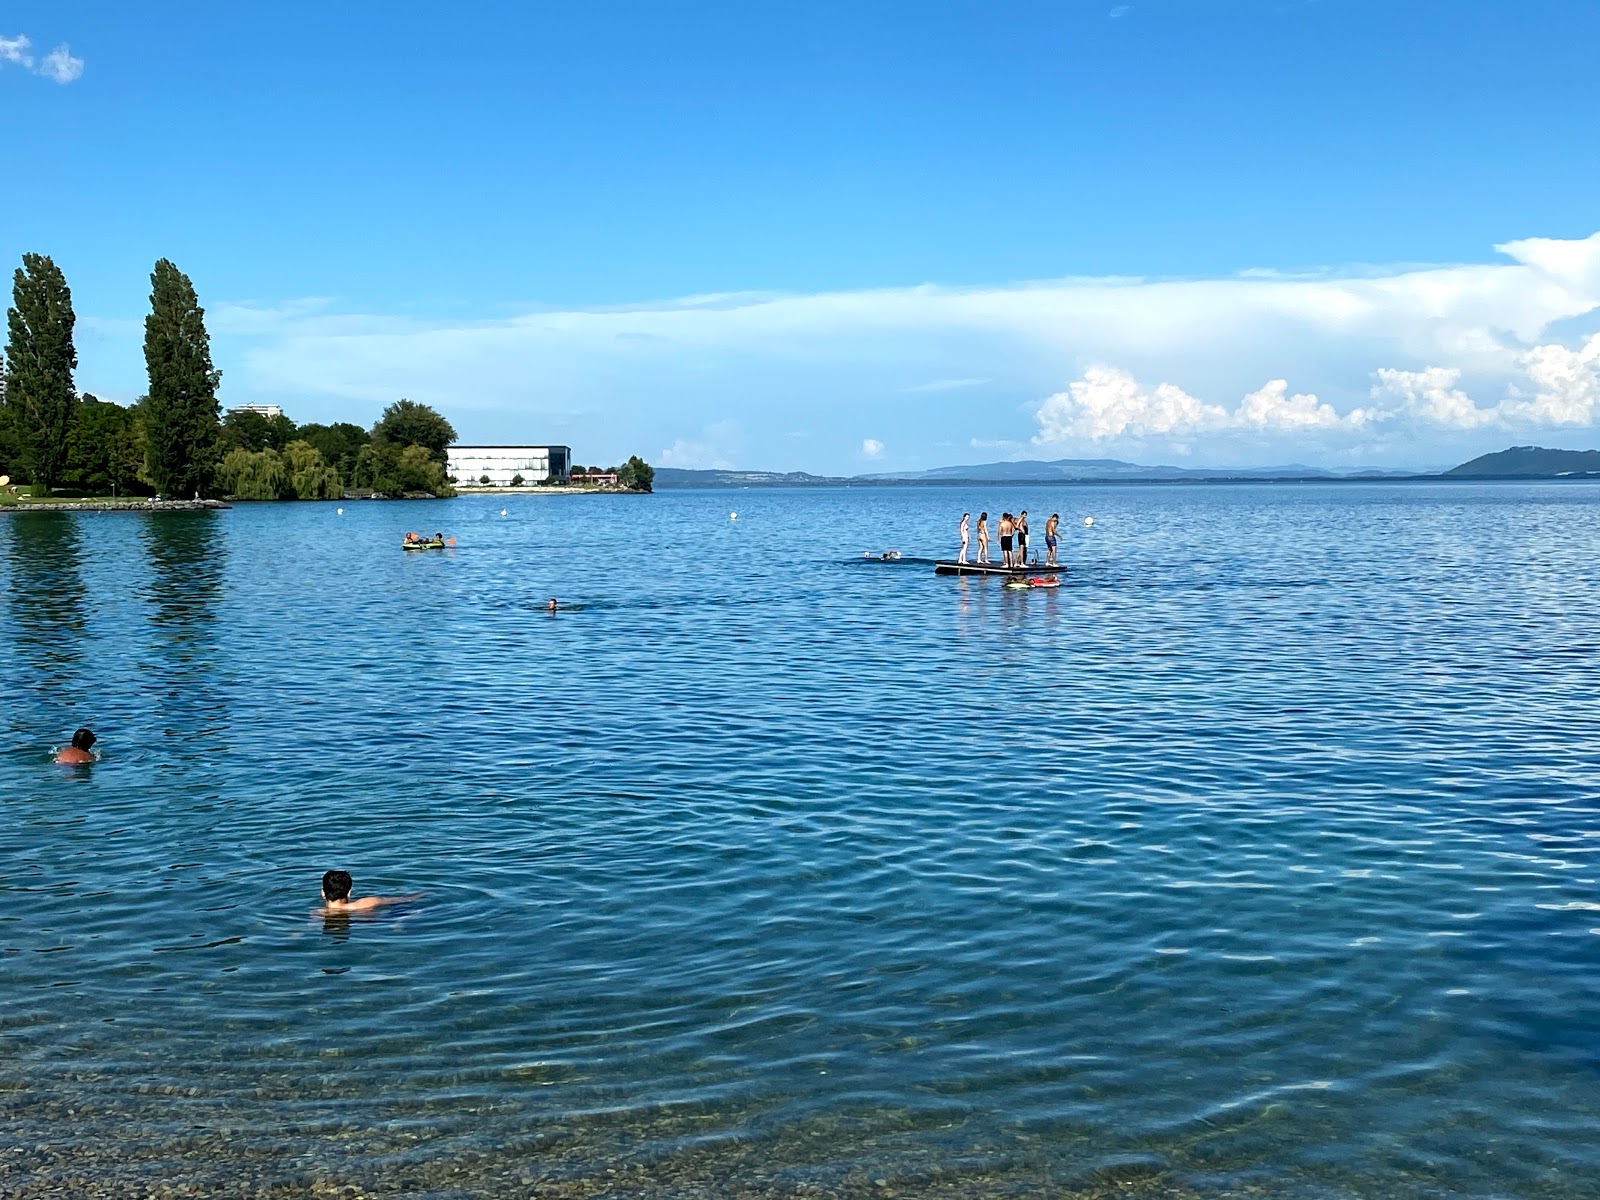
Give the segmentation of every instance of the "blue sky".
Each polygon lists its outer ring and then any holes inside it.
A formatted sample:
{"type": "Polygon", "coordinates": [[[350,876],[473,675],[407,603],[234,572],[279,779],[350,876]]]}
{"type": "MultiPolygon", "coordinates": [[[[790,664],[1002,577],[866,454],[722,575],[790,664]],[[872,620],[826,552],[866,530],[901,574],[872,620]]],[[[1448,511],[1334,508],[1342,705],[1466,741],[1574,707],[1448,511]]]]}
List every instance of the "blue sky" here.
{"type": "Polygon", "coordinates": [[[527,3],[161,4],[43,0],[0,6],[0,116],[9,155],[0,200],[0,261],[49,252],[68,274],[80,319],[80,387],[125,401],[142,391],[140,329],[153,259],[167,255],[192,276],[209,313],[225,402],[277,401],[300,420],[370,420],[401,394],[443,409],[468,441],[564,440],[582,462],[640,454],[657,463],[856,472],[1017,457],[1123,457],[1200,464],[1444,465],[1515,442],[1592,447],[1600,409],[1600,164],[1594,114],[1600,110],[1600,3],[1180,0],[1134,3],[527,3]]]}

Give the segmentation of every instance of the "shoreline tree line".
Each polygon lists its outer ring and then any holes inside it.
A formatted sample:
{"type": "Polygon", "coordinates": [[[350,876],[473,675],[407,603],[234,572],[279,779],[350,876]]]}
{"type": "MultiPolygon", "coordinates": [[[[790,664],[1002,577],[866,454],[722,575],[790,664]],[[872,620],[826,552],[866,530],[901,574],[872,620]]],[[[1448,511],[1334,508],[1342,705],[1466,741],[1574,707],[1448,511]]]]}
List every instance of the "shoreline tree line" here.
{"type": "MultiPolygon", "coordinates": [[[[48,256],[25,253],[13,279],[13,304],[7,310],[7,338],[0,374],[5,384],[0,410],[0,471],[44,497],[57,490],[76,494],[159,495],[173,499],[221,495],[242,500],[337,499],[350,490],[384,496],[456,494],[447,475],[447,448],[457,437],[450,423],[431,407],[404,399],[388,406],[370,430],[349,422],[298,425],[287,416],[240,409],[223,414],[217,394],[221,373],[212,362],[204,315],[190,279],[166,258],[154,264],[144,343],[149,391],[127,407],[76,391],[75,316],[65,276],[48,256]]],[[[636,456],[621,468],[633,488],[649,491],[653,471],[636,456]]]]}

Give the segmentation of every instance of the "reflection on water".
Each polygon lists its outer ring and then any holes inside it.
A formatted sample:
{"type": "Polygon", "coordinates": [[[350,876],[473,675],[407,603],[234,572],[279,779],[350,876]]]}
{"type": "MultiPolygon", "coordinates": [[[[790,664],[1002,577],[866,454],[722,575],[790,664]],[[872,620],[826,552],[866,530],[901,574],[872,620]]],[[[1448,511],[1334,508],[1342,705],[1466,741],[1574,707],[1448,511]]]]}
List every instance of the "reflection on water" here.
{"type": "Polygon", "coordinates": [[[82,574],[83,540],[76,514],[44,512],[8,515],[4,518],[7,566],[5,606],[15,658],[5,673],[8,721],[17,739],[31,744],[64,730],[68,735],[78,722],[76,714],[85,699],[76,688],[85,622],[86,589],[82,574]],[[16,702],[21,694],[30,697],[26,704],[16,702]]]}
{"type": "Polygon", "coordinates": [[[217,512],[152,513],[141,518],[140,534],[148,569],[144,593],[154,633],[146,644],[151,653],[145,693],[158,701],[166,722],[165,735],[186,741],[192,758],[223,751],[228,716],[221,689],[226,675],[219,663],[217,612],[223,600],[227,558],[225,545],[219,533],[217,512]]]}

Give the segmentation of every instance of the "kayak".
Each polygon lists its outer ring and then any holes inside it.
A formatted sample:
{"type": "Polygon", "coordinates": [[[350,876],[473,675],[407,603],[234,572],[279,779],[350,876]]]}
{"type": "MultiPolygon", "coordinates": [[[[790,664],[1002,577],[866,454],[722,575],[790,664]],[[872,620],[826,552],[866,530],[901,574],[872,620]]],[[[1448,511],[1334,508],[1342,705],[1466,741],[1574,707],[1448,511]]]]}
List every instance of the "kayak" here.
{"type": "Polygon", "coordinates": [[[441,549],[445,548],[445,543],[441,541],[430,541],[428,542],[422,542],[402,543],[402,549],[408,551],[441,549]]]}

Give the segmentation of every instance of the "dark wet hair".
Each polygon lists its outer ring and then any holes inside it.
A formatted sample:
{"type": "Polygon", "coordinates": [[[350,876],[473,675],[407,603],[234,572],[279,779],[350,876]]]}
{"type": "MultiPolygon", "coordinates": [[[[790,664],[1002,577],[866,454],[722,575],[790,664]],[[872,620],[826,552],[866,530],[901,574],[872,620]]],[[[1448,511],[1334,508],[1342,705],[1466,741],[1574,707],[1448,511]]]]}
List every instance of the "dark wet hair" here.
{"type": "Polygon", "coordinates": [[[986,511],[980,513],[980,520],[986,520],[988,515],[986,511]]]}
{"type": "Polygon", "coordinates": [[[341,870],[331,870],[324,873],[322,880],[322,891],[325,899],[331,901],[342,901],[348,899],[353,885],[352,877],[348,872],[341,870]]]}
{"type": "Polygon", "coordinates": [[[84,727],[76,730],[71,738],[71,746],[81,750],[88,751],[97,739],[95,734],[88,728],[84,727]]]}

